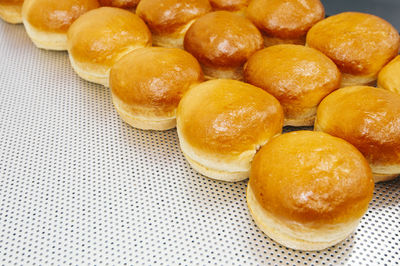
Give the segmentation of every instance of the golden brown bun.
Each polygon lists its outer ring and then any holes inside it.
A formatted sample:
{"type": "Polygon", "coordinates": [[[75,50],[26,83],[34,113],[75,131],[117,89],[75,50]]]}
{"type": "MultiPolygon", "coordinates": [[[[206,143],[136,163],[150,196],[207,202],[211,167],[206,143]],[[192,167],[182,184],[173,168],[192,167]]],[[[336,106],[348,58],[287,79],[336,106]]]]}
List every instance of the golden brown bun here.
{"type": "Polygon", "coordinates": [[[52,50],[67,50],[67,32],[71,24],[80,16],[86,12],[99,7],[97,0],[66,0],[62,1],[46,0],[25,0],[22,11],[23,22],[28,35],[36,46],[40,48],[52,50]]]}
{"type": "Polygon", "coordinates": [[[361,151],[369,162],[373,172],[377,177],[376,181],[382,181],[391,179],[400,174],[400,95],[383,89],[364,86],[355,86],[340,89],[327,96],[321,103],[318,108],[315,129],[341,138],[348,141],[361,151]]]}
{"type": "Polygon", "coordinates": [[[278,101],[271,95],[259,88],[239,81],[221,79],[204,82],[190,89],[184,96],[179,105],[177,113],[177,129],[181,148],[183,153],[193,168],[205,176],[215,179],[226,181],[239,181],[248,177],[251,161],[256,151],[272,137],[281,133],[283,122],[283,111],[278,101]]]}
{"type": "Polygon", "coordinates": [[[343,240],[357,227],[358,222],[367,209],[373,195],[374,183],[370,167],[364,157],[355,147],[343,140],[321,132],[303,131],[298,131],[281,135],[270,140],[256,155],[252,163],[247,193],[247,200],[250,211],[257,225],[270,237],[281,244],[294,249],[305,250],[322,250],[343,240]]]}
{"type": "Polygon", "coordinates": [[[245,9],[248,5],[250,0],[210,0],[210,3],[214,10],[224,10],[233,12],[235,11],[239,11],[245,9]]]}
{"type": "Polygon", "coordinates": [[[109,71],[116,61],[124,55],[135,49],[150,46],[151,44],[151,33],[143,21],[136,15],[131,12],[122,9],[110,7],[102,7],[88,12],[75,21],[71,26],[68,32],[68,50],[72,66],[79,76],[86,80],[108,86],[108,81],[109,71]]]}
{"type": "Polygon", "coordinates": [[[99,4],[102,6],[108,6],[121,8],[128,9],[132,9],[136,8],[136,7],[140,1],[141,0],[99,0],[99,4]]]}
{"type": "Polygon", "coordinates": [[[137,7],[136,12],[147,24],[153,35],[153,39],[154,45],[165,47],[170,47],[183,48],[183,39],[186,32],[195,19],[211,11],[211,6],[208,0],[142,0],[137,7]]]}
{"type": "Polygon", "coordinates": [[[250,57],[244,68],[244,75],[245,81],[263,89],[277,98],[280,102],[283,108],[285,116],[285,125],[296,126],[310,126],[314,124],[317,107],[321,100],[335,89],[339,88],[341,75],[337,67],[330,59],[320,52],[314,49],[298,45],[283,44],[269,47],[257,52],[250,57]]]}
{"type": "Polygon", "coordinates": [[[0,18],[9,23],[13,24],[22,23],[22,7],[24,0],[0,0],[0,18]]]}
{"type": "Polygon", "coordinates": [[[265,34],[264,39],[266,47],[274,45],[287,43],[292,44],[304,44],[307,31],[316,23],[324,18],[325,12],[322,3],[318,0],[284,0],[253,0],[250,3],[246,11],[248,18],[265,34]]]}
{"type": "Polygon", "coordinates": [[[400,55],[399,55],[388,64],[379,72],[377,85],[382,88],[395,92],[400,94],[400,55]]]}
{"type": "Polygon", "coordinates": [[[112,91],[114,105],[121,116],[123,120],[134,127],[145,129],[167,130],[176,126],[176,110],[183,94],[193,85],[201,82],[203,77],[200,65],[194,57],[185,51],[180,49],[172,48],[149,47],[134,50],[119,60],[112,68],[110,74],[110,87],[112,91]]]}
{"type": "Polygon", "coordinates": [[[400,42],[400,38],[398,32],[391,24],[380,18],[369,14],[353,12],[345,12],[328,18],[321,21],[312,27],[307,35],[307,45],[314,48],[318,49],[329,57],[336,63],[343,74],[342,79],[342,86],[359,85],[367,85],[376,80],[378,73],[382,67],[398,54],[400,42]]]}
{"type": "Polygon", "coordinates": [[[263,42],[261,34],[255,26],[248,20],[242,16],[226,11],[216,11],[205,15],[196,20],[188,30],[184,40],[184,45],[185,49],[195,56],[204,67],[203,69],[207,78],[229,78],[242,80],[242,66],[252,54],[263,47],[263,42]]]}

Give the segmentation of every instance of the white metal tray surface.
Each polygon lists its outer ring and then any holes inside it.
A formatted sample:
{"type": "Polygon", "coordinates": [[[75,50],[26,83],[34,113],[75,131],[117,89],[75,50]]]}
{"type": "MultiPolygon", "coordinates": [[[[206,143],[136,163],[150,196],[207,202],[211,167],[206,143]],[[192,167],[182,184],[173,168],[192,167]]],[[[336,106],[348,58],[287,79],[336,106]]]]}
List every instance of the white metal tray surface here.
{"type": "Polygon", "coordinates": [[[400,179],[377,185],[370,208],[357,229],[348,239],[333,247],[319,252],[302,252],[283,247],[270,239],[256,227],[247,209],[245,195],[246,182],[227,183],[210,180],[193,171],[179,151],[176,129],[163,132],[137,130],[129,126],[120,119],[113,107],[109,90],[78,78],[70,66],[67,53],[41,50],[34,47],[21,25],[13,26],[0,21],[0,264],[10,265],[81,265],[85,264],[107,265],[125,264],[134,265],[261,265],[268,264],[291,265],[334,265],[338,264],[359,265],[396,265],[400,260],[400,179]]]}

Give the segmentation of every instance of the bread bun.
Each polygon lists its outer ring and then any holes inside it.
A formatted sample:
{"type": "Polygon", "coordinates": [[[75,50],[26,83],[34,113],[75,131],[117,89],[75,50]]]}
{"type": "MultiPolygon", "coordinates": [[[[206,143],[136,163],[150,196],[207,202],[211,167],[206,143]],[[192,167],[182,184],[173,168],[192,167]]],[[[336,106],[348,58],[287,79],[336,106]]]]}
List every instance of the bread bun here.
{"type": "Polygon", "coordinates": [[[173,48],[149,47],[134,50],[119,60],[112,68],[110,74],[110,87],[112,91],[113,102],[116,109],[123,120],[132,126],[142,129],[166,130],[175,127],[176,123],[176,110],[183,94],[193,85],[201,82],[203,77],[200,65],[195,58],[184,50],[173,48]]]}
{"type": "Polygon", "coordinates": [[[23,5],[22,12],[23,21],[27,34],[35,45],[39,48],[51,50],[67,50],[67,32],[71,24],[79,17],[87,11],[98,8],[99,5],[97,0],[65,0],[61,1],[49,0],[25,0],[23,5]]]}
{"type": "Polygon", "coordinates": [[[315,129],[341,138],[349,142],[361,151],[368,161],[372,169],[376,182],[389,180],[394,178],[400,174],[400,95],[383,89],[364,86],[355,86],[353,87],[345,87],[334,92],[325,98],[318,107],[315,125],[315,129]]]}
{"type": "Polygon", "coordinates": [[[75,21],[71,26],[68,32],[68,48],[69,56],[72,66],[79,76],[86,80],[108,86],[109,71],[115,62],[124,55],[135,49],[151,46],[151,33],[143,21],[136,15],[126,10],[110,7],[102,7],[88,12],[75,21]]]}
{"type": "Polygon", "coordinates": [[[135,11],[136,7],[140,1],[141,0],[99,0],[99,4],[102,6],[116,7],[126,9],[128,9],[132,11],[135,11]]]}
{"type": "Polygon", "coordinates": [[[324,18],[325,13],[324,8],[320,0],[284,0],[253,0],[250,3],[246,11],[248,17],[264,34],[264,45],[267,47],[278,44],[299,44],[304,45],[307,31],[316,23],[324,18]]]}
{"type": "Polygon", "coordinates": [[[341,87],[353,85],[366,85],[374,83],[381,68],[398,54],[400,42],[399,34],[395,28],[383,19],[369,14],[354,12],[347,12],[332,16],[318,23],[311,28],[307,35],[307,45],[319,50],[328,56],[336,63],[343,74],[341,87]]]}
{"type": "Polygon", "coordinates": [[[400,55],[396,57],[379,72],[378,79],[377,83],[378,87],[386,89],[400,94],[400,55]]]}
{"type": "Polygon", "coordinates": [[[234,12],[243,12],[244,10],[248,5],[250,0],[210,0],[210,3],[213,8],[213,10],[217,11],[224,10],[234,12]]]}
{"type": "Polygon", "coordinates": [[[194,21],[197,18],[211,11],[211,6],[208,0],[142,0],[138,6],[136,12],[147,24],[153,35],[153,43],[157,46],[168,47],[183,48],[183,42],[184,36],[187,30],[194,21]]]}
{"type": "Polygon", "coordinates": [[[211,80],[200,84],[190,89],[184,96],[179,105],[177,115],[177,129],[181,150],[192,167],[201,174],[214,179],[225,181],[239,181],[247,178],[249,174],[250,164],[257,150],[274,136],[281,133],[283,121],[283,111],[278,101],[271,95],[259,88],[239,81],[223,80],[211,80]]]}
{"type": "Polygon", "coordinates": [[[373,195],[374,185],[372,174],[367,162],[360,152],[350,144],[345,141],[321,132],[303,131],[298,131],[281,135],[273,139],[262,148],[256,155],[252,163],[250,178],[247,188],[247,201],[250,212],[255,222],[262,231],[271,238],[284,246],[299,250],[321,250],[334,245],[343,240],[355,230],[361,218],[366,211],[373,195]]]}
{"type": "Polygon", "coordinates": [[[321,100],[335,89],[339,88],[341,75],[336,65],[327,57],[317,50],[299,45],[283,44],[269,47],[259,51],[252,55],[246,64],[244,70],[245,81],[263,89],[277,98],[280,102],[283,108],[285,116],[285,125],[294,126],[313,126],[317,107],[321,100]]]}
{"type": "Polygon", "coordinates": [[[195,21],[186,33],[184,41],[184,48],[196,57],[202,65],[206,78],[210,79],[215,78],[222,78],[242,80],[243,76],[242,69],[243,65],[252,54],[263,47],[263,42],[261,34],[255,26],[247,19],[237,14],[226,11],[217,11],[206,14],[195,21]]]}
{"type": "Polygon", "coordinates": [[[9,23],[14,24],[22,23],[22,7],[24,0],[0,0],[0,18],[9,23]]]}

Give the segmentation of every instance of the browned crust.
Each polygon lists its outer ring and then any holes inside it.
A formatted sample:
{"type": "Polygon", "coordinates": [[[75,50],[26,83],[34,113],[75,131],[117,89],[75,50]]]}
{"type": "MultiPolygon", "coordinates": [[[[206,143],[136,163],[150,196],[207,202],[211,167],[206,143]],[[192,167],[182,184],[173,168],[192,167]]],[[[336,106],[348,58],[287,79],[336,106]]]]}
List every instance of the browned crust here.
{"type": "Polygon", "coordinates": [[[373,194],[374,184],[372,173],[367,161],[357,149],[345,141],[321,132],[298,131],[281,135],[273,139],[258,152],[253,160],[249,184],[252,188],[257,199],[264,209],[278,217],[287,221],[302,223],[311,228],[326,224],[337,224],[359,219],[367,208],[373,194]]]}
{"type": "Polygon", "coordinates": [[[248,20],[242,16],[226,11],[216,11],[205,15],[195,21],[185,35],[184,44],[185,49],[195,56],[202,64],[210,66],[227,67],[236,67],[244,64],[253,53],[262,48],[263,44],[263,38],[257,28],[248,20]]]}
{"type": "Polygon", "coordinates": [[[400,38],[396,29],[388,22],[376,16],[368,14],[355,12],[345,12],[328,18],[321,21],[311,28],[307,35],[306,44],[311,47],[318,49],[332,59],[343,73],[366,76],[375,77],[382,67],[398,54],[400,43],[400,38]]]}
{"type": "Polygon", "coordinates": [[[136,12],[147,24],[151,31],[160,35],[165,34],[170,34],[179,30],[194,19],[203,15],[211,11],[211,6],[208,0],[191,0],[187,1],[181,0],[141,0],[137,7],[136,12]]]}
{"type": "Polygon", "coordinates": [[[355,86],[340,89],[332,93],[323,100],[318,108],[316,126],[317,129],[346,140],[359,149],[368,160],[375,173],[375,169],[380,169],[396,167],[400,170],[400,95],[390,91],[378,88],[363,86],[355,86]]]}
{"type": "Polygon", "coordinates": [[[299,38],[305,35],[310,28],[316,23],[324,18],[325,12],[322,3],[318,0],[306,0],[302,1],[294,0],[287,0],[283,1],[279,0],[252,0],[250,3],[246,11],[248,18],[262,31],[269,36],[285,39],[292,39],[299,38]]]}

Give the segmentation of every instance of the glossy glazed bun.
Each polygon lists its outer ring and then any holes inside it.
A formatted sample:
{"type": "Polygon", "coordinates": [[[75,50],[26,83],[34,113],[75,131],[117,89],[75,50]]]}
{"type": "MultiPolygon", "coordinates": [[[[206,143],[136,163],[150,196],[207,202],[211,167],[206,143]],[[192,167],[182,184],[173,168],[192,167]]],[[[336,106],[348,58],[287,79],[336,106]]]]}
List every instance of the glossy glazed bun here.
{"type": "Polygon", "coordinates": [[[373,195],[374,185],[371,170],[367,162],[360,152],[350,144],[343,140],[321,132],[303,131],[298,131],[281,135],[273,139],[262,148],[256,155],[252,163],[250,179],[247,188],[247,201],[250,212],[259,228],[272,239],[287,247],[299,250],[321,250],[334,245],[343,240],[355,230],[361,218],[366,211],[373,195]]]}
{"type": "Polygon", "coordinates": [[[307,31],[316,23],[324,18],[325,13],[324,8],[320,0],[252,0],[249,5],[246,11],[247,16],[264,34],[264,44],[266,47],[278,44],[304,44],[307,31]]]}
{"type": "Polygon", "coordinates": [[[150,47],[135,50],[126,55],[117,62],[110,71],[110,87],[112,91],[113,101],[115,107],[123,120],[134,127],[145,129],[165,130],[175,127],[176,123],[176,110],[182,96],[192,85],[200,83],[203,79],[201,68],[199,64],[195,58],[184,50],[173,48],[150,47]]]}
{"type": "Polygon", "coordinates": [[[245,83],[233,80],[210,80],[192,88],[185,94],[179,105],[177,115],[177,128],[181,150],[190,164],[195,170],[208,177],[219,180],[228,181],[239,181],[247,178],[249,174],[250,164],[257,150],[274,136],[281,133],[283,121],[283,111],[278,101],[271,95],[259,88],[245,83]]]}
{"type": "Polygon", "coordinates": [[[0,0],[0,18],[9,23],[15,24],[20,23],[22,23],[22,7],[24,0],[0,0]]]}
{"type": "Polygon", "coordinates": [[[143,21],[136,15],[126,10],[110,7],[102,7],[88,12],[75,21],[71,26],[68,32],[68,50],[70,59],[72,66],[79,76],[86,80],[108,86],[109,71],[116,61],[124,55],[135,49],[151,46],[151,33],[143,21]]]}
{"type": "Polygon", "coordinates": [[[244,70],[244,77],[247,82],[263,89],[277,98],[280,102],[284,110],[285,118],[285,125],[296,126],[309,126],[313,125],[318,105],[322,99],[334,90],[339,88],[341,75],[336,65],[327,57],[317,50],[299,45],[284,44],[269,47],[259,51],[252,55],[246,64],[244,70]]]}
{"type": "Polygon", "coordinates": [[[315,129],[341,138],[349,142],[361,151],[368,161],[372,169],[376,182],[393,179],[400,174],[400,95],[383,89],[365,86],[355,86],[340,89],[332,93],[323,100],[318,108],[315,129]]]}
{"type": "Polygon", "coordinates": [[[97,0],[65,0],[61,1],[49,0],[25,0],[22,11],[23,22],[27,33],[30,38],[37,47],[40,48],[52,50],[67,50],[67,32],[72,23],[80,16],[88,11],[99,7],[97,0]]]}
{"type": "Polygon", "coordinates": [[[188,30],[184,40],[184,48],[196,57],[202,65],[206,78],[210,79],[215,78],[223,78],[243,80],[243,65],[252,54],[263,47],[263,42],[261,34],[255,26],[248,20],[242,16],[228,11],[215,11],[207,14],[196,20],[188,30]]]}
{"type": "Polygon", "coordinates": [[[400,56],[397,56],[388,64],[381,70],[378,76],[378,80],[377,83],[378,87],[380,87],[400,94],[400,56]]]}
{"type": "Polygon", "coordinates": [[[353,12],[347,12],[332,16],[319,22],[311,28],[307,35],[307,45],[319,50],[328,56],[336,63],[343,74],[341,87],[353,85],[365,85],[374,83],[381,68],[397,55],[399,50],[400,42],[399,34],[393,26],[381,18],[369,14],[353,12]]]}
{"type": "Polygon", "coordinates": [[[128,9],[132,11],[135,11],[136,6],[137,6],[140,1],[141,0],[99,0],[99,4],[102,6],[118,7],[119,8],[128,9]]]}
{"type": "Polygon", "coordinates": [[[153,43],[157,46],[168,47],[183,48],[183,42],[184,36],[187,30],[194,21],[197,18],[211,11],[211,6],[208,0],[142,0],[139,4],[136,11],[139,16],[146,22],[153,35],[153,43]]]}
{"type": "Polygon", "coordinates": [[[224,10],[234,12],[243,12],[244,10],[248,5],[250,1],[251,0],[210,0],[210,3],[213,8],[214,11],[224,10]]]}

